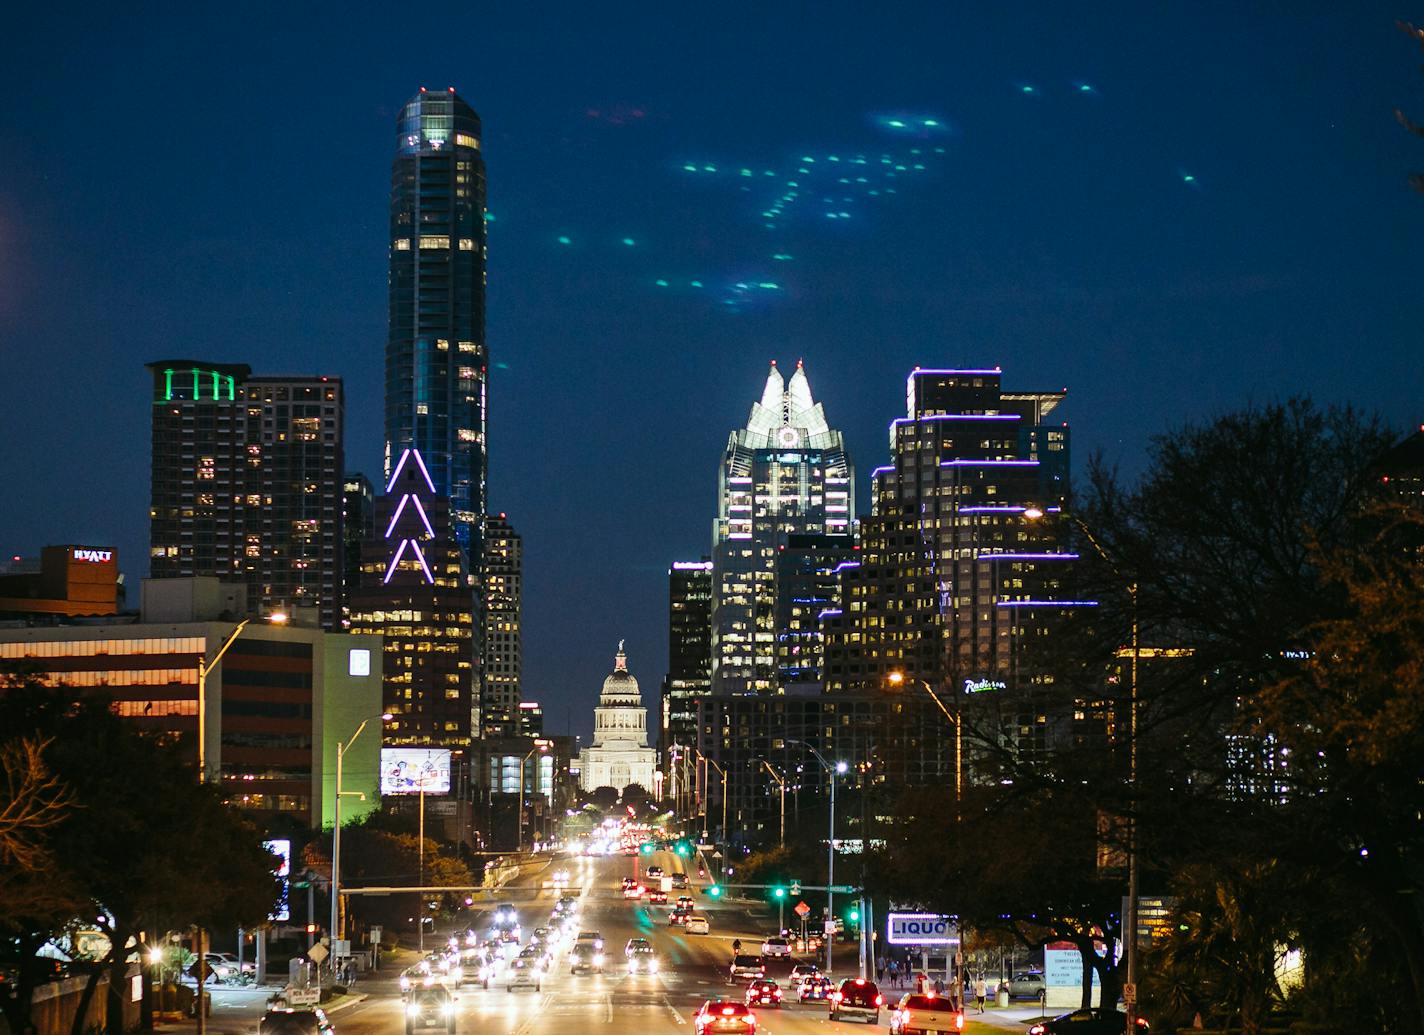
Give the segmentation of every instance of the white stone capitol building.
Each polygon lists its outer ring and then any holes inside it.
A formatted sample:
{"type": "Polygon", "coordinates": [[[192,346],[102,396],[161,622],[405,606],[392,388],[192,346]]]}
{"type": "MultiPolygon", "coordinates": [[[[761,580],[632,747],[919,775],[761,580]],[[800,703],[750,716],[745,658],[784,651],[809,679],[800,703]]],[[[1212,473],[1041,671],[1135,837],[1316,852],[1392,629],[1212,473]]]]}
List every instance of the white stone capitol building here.
{"type": "Polygon", "coordinates": [[[613,673],[606,678],[595,714],[595,728],[592,745],[580,753],[580,786],[586,792],[602,786],[611,786],[620,792],[630,784],[638,784],[653,794],[657,752],[647,744],[647,710],[643,705],[637,680],[627,671],[626,656],[620,640],[613,673]]]}

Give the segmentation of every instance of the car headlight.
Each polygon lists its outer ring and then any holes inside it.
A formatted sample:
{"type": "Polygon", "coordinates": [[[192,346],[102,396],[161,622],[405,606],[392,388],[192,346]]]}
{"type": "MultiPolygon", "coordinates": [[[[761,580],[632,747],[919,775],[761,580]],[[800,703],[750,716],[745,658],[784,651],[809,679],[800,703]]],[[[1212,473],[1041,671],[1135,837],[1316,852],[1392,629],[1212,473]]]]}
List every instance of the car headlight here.
{"type": "Polygon", "coordinates": [[[418,1017],[421,1012],[421,1008],[419,1004],[412,1003],[407,1006],[406,1014],[410,1017],[418,1017]]]}
{"type": "Polygon", "coordinates": [[[655,960],[649,961],[648,968],[650,973],[656,973],[659,968],[659,963],[655,960]]]}
{"type": "Polygon", "coordinates": [[[454,1003],[448,1002],[442,1005],[442,1013],[447,1017],[452,1016],[454,1012],[454,1003]]]}
{"type": "Polygon", "coordinates": [[[601,953],[599,953],[593,956],[594,965],[601,966],[605,963],[605,956],[601,953]]]}

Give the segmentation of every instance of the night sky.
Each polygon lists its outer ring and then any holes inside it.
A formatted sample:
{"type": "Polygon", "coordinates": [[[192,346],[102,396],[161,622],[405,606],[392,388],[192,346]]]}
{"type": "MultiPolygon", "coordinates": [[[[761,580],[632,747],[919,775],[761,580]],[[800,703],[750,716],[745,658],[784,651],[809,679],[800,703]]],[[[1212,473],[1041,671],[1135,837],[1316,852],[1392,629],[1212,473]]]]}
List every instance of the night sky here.
{"type": "Polygon", "coordinates": [[[146,569],[149,411],[144,361],[174,355],[250,364],[256,372],[340,374],[347,384],[347,466],[379,478],[389,182],[397,109],[420,86],[455,87],[482,115],[490,207],[491,497],[526,540],[524,697],[544,701],[550,732],[583,731],[620,637],[650,702],[666,668],[666,566],[708,552],[719,454],[759,393],[769,360],[805,361],[813,391],[853,449],[864,507],[869,470],[887,460],[886,424],[903,413],[905,376],[912,365],[1002,365],[1009,388],[1065,388],[1078,465],[1096,448],[1135,472],[1154,432],[1295,392],[1374,408],[1402,428],[1424,418],[1419,319],[1424,201],[1405,180],[1424,165],[1424,144],[1396,125],[1396,106],[1424,121],[1421,53],[1393,24],[1408,9],[1375,2],[1242,4],[1208,4],[507,4],[22,5],[7,12],[0,70],[0,422],[8,487],[0,513],[0,551],[32,556],[46,543],[114,544],[133,588],[146,569]]]}

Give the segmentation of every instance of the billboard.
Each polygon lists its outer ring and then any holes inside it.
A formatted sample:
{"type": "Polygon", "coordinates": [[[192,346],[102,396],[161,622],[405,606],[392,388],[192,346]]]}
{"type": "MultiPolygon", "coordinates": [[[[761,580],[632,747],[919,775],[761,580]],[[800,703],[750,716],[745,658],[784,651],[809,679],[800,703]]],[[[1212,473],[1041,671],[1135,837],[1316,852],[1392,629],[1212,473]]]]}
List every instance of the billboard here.
{"type": "Polygon", "coordinates": [[[385,795],[417,794],[423,791],[428,794],[448,794],[451,789],[450,769],[451,751],[447,749],[405,748],[381,748],[380,794],[385,795]]]}
{"type": "Polygon", "coordinates": [[[289,839],[265,840],[264,846],[268,852],[277,857],[279,864],[276,868],[276,873],[281,883],[280,896],[274,912],[268,916],[270,920],[285,922],[290,919],[289,900],[289,884],[291,853],[291,843],[289,839]]]}
{"type": "Polygon", "coordinates": [[[959,938],[954,933],[954,924],[951,918],[940,914],[890,912],[887,917],[887,941],[894,945],[959,945],[959,938]]]}

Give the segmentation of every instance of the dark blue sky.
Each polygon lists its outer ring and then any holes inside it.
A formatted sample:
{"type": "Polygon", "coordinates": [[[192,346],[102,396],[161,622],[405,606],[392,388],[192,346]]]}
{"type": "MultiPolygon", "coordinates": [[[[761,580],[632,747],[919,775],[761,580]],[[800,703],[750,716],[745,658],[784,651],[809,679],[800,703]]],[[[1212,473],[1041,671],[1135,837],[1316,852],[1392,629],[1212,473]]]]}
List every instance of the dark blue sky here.
{"type": "Polygon", "coordinates": [[[666,564],[708,550],[719,452],[759,392],[768,360],[805,359],[813,390],[850,441],[861,477],[886,459],[886,423],[904,409],[904,377],[912,365],[1002,364],[1008,386],[1067,388],[1076,457],[1098,448],[1136,470],[1149,435],[1184,421],[1298,391],[1375,408],[1403,427],[1424,416],[1418,307],[1424,203],[1405,183],[1424,151],[1392,118],[1397,105],[1424,119],[1420,54],[1392,23],[1407,10],[1386,3],[1308,4],[825,3],[786,5],[247,4],[26,5],[7,14],[0,82],[0,433],[9,490],[0,513],[0,550],[29,555],[51,542],[115,544],[131,580],[145,573],[148,442],[145,360],[174,354],[250,363],[259,373],[337,373],[347,381],[348,466],[377,474],[386,307],[386,208],[396,109],[418,86],[455,87],[481,112],[489,175],[492,500],[525,535],[525,694],[546,702],[551,730],[584,729],[618,638],[627,637],[631,668],[650,692],[664,671],[666,564]],[[893,155],[944,147],[890,194],[824,202],[809,185],[775,231],[762,226],[763,199],[727,171],[745,167],[795,178],[801,156],[893,155]],[[885,113],[926,116],[952,129],[918,142],[876,123],[885,113]],[[727,307],[736,282],[777,284],[727,307]]]}

